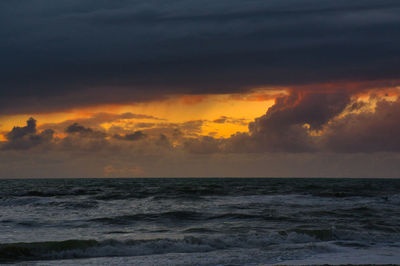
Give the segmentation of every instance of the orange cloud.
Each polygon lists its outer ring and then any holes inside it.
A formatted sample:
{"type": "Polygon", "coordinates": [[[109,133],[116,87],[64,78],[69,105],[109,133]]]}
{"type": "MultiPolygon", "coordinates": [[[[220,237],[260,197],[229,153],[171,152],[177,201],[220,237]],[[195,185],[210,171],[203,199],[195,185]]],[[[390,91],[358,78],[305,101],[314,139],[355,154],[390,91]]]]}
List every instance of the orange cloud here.
{"type": "MultiPolygon", "coordinates": [[[[125,113],[143,114],[143,118],[131,119],[121,119],[110,121],[103,121],[95,126],[108,130],[136,130],[141,125],[146,125],[145,128],[149,129],[157,127],[160,122],[150,118],[152,117],[163,118],[165,123],[183,123],[196,120],[213,121],[223,116],[230,117],[232,121],[240,121],[240,123],[230,123],[220,124],[208,122],[203,124],[201,134],[207,135],[217,131],[215,135],[219,137],[227,137],[237,132],[244,132],[248,130],[247,122],[264,114],[268,108],[274,104],[274,98],[282,94],[282,91],[277,91],[271,92],[258,90],[251,93],[242,94],[210,95],[198,95],[196,96],[188,95],[172,97],[163,100],[129,105],[107,105],[88,108],[74,109],[62,113],[40,114],[34,116],[39,122],[38,127],[51,127],[52,124],[60,124],[58,132],[65,128],[67,120],[70,123],[77,122],[87,126],[93,127],[93,123],[102,119],[95,119],[99,114],[118,115],[125,113]]],[[[9,130],[15,125],[24,125],[27,118],[32,115],[28,114],[24,116],[10,116],[6,119],[10,121],[4,129],[9,130]]]]}
{"type": "MultiPolygon", "coordinates": [[[[111,130],[117,134],[125,134],[131,131],[146,129],[150,130],[162,127],[160,118],[166,124],[180,124],[190,121],[204,121],[196,135],[211,135],[217,137],[227,137],[238,132],[248,132],[248,122],[265,114],[268,109],[276,103],[276,98],[287,102],[283,106],[297,105],[307,93],[317,92],[322,93],[336,92],[341,89],[351,91],[352,98],[369,101],[369,97],[391,98],[396,99],[400,94],[399,86],[383,87],[394,84],[398,81],[376,82],[344,82],[312,84],[308,86],[277,88],[257,88],[247,93],[193,95],[180,95],[144,103],[103,105],[81,108],[75,108],[61,112],[35,114],[13,115],[0,117],[0,131],[8,132],[15,126],[24,126],[27,119],[33,115],[38,121],[38,128],[51,128],[56,130],[55,136],[62,138],[64,128],[75,121],[89,127],[94,127],[98,129],[111,130]],[[143,117],[114,119],[108,120],[99,118],[119,116],[125,113],[139,114],[143,117]],[[288,95],[294,92],[298,95],[296,99],[289,99],[288,95]],[[222,121],[220,117],[227,117],[229,121],[222,121]]],[[[0,135],[0,141],[5,139],[4,135],[0,135]]]]}

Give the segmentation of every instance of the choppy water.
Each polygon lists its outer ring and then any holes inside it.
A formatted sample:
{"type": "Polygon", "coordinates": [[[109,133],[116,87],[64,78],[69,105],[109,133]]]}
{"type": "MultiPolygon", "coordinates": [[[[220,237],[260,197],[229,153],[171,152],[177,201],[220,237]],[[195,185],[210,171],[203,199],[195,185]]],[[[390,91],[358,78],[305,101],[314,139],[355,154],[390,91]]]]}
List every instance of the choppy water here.
{"type": "Polygon", "coordinates": [[[206,179],[57,179],[27,180],[0,180],[0,263],[17,263],[27,261],[41,265],[107,264],[119,265],[167,265],[244,265],[277,263],[304,259],[320,255],[354,254],[364,252],[373,256],[373,250],[383,250],[390,262],[396,261],[400,252],[400,180],[385,179],[206,179]]]}

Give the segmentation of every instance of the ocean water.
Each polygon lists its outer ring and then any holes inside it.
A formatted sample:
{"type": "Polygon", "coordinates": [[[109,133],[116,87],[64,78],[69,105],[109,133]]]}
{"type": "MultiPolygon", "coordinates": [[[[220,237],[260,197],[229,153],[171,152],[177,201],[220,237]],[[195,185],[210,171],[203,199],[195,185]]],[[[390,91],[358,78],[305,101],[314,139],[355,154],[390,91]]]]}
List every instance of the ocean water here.
{"type": "Polygon", "coordinates": [[[41,265],[236,265],[337,263],[400,263],[400,179],[293,179],[253,178],[233,179],[187,178],[181,179],[50,179],[0,180],[0,264],[41,265]]]}

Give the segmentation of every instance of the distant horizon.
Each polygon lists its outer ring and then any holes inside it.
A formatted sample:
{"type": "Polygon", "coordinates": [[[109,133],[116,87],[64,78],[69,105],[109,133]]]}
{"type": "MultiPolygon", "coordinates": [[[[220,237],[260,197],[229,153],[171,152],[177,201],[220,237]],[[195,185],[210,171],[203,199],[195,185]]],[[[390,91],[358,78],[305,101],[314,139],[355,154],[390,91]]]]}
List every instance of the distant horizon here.
{"type": "Polygon", "coordinates": [[[60,178],[54,177],[16,177],[14,178],[0,177],[0,180],[27,179],[84,179],[376,179],[380,180],[389,179],[400,179],[400,177],[58,177],[60,178]]]}

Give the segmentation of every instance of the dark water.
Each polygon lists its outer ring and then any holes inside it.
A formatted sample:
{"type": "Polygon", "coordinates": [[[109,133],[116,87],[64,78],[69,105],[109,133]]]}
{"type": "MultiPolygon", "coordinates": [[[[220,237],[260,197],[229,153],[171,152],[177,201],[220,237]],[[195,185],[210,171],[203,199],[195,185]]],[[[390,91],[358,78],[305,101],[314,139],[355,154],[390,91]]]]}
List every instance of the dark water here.
{"type": "Polygon", "coordinates": [[[320,254],[333,254],[378,248],[389,248],[393,254],[400,250],[400,180],[386,179],[198,179],[57,179],[27,180],[0,180],[0,263],[14,263],[28,261],[41,265],[62,264],[109,264],[154,265],[158,264],[183,265],[250,265],[274,263],[295,259],[301,259],[320,254]]]}

